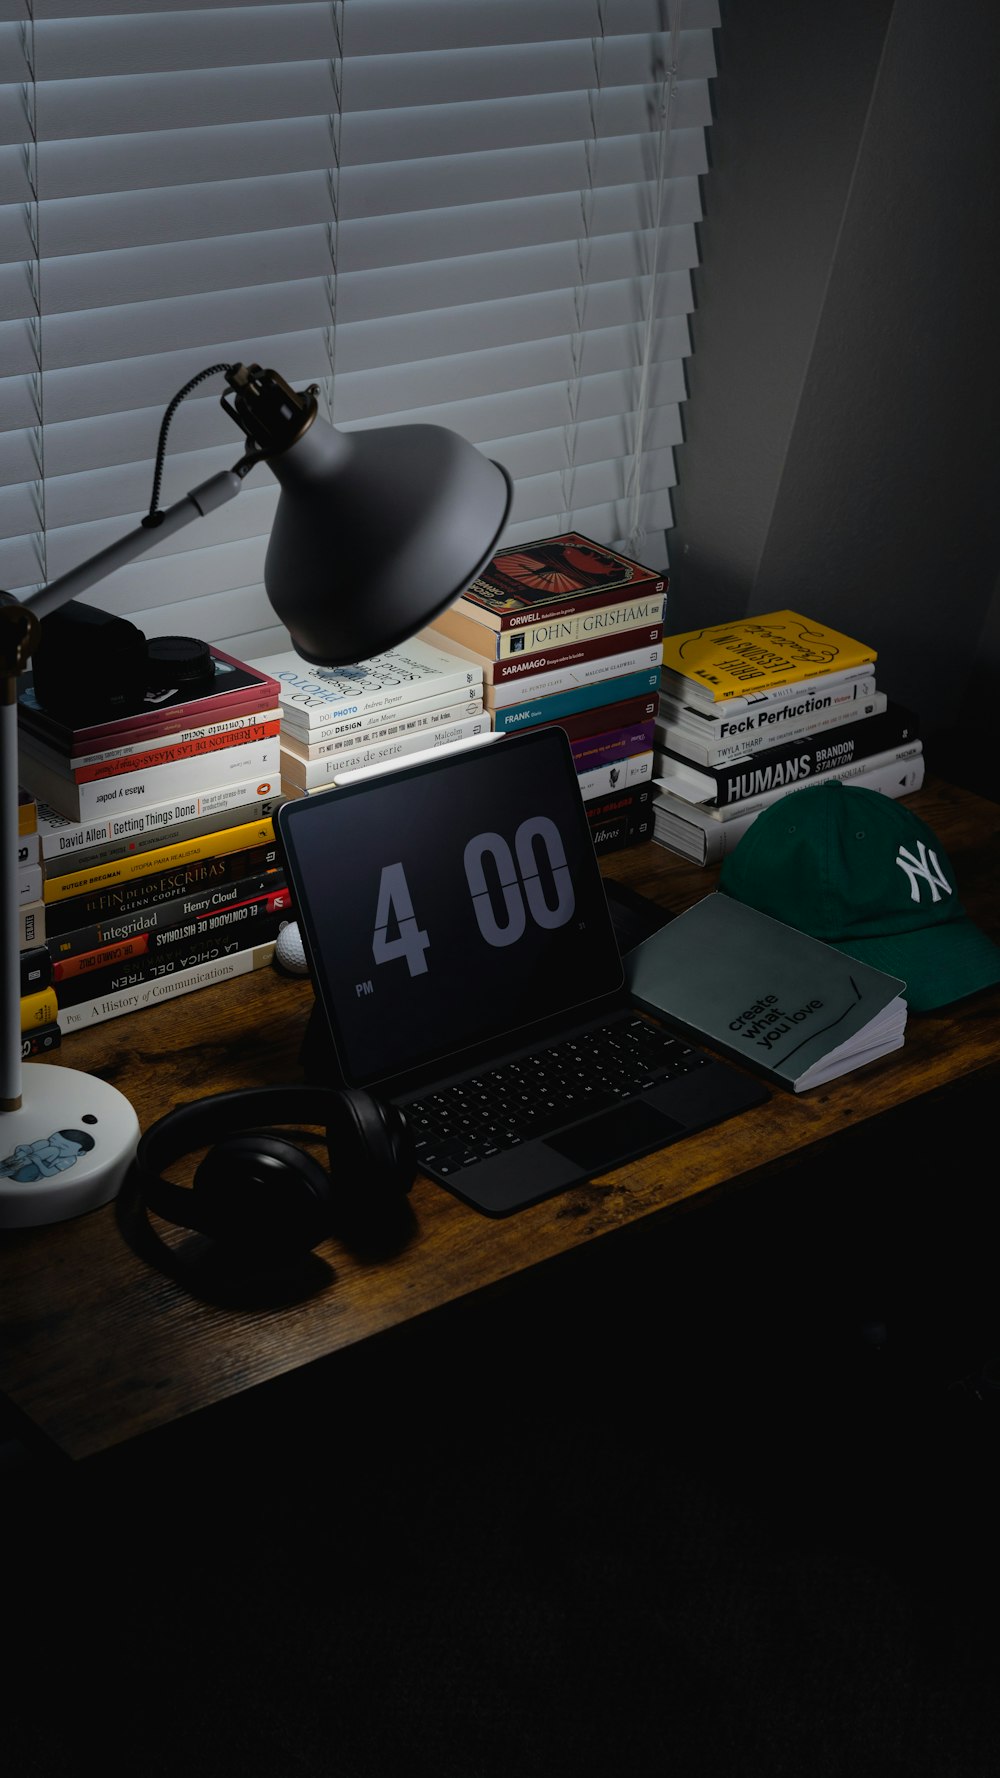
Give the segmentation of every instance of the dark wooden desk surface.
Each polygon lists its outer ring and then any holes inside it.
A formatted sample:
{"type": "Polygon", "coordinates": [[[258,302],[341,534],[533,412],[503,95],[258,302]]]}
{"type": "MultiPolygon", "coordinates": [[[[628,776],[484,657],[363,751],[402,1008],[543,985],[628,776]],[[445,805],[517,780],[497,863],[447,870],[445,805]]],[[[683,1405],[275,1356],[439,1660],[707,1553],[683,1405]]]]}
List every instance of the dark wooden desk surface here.
{"type": "MultiPolygon", "coordinates": [[[[871,1118],[1000,1064],[1000,989],[938,1014],[910,1017],[904,1049],[803,1097],[781,1093],[747,1114],[499,1222],[481,1217],[423,1178],[411,1192],[412,1232],[396,1252],[372,1258],[330,1239],[312,1260],[322,1288],[289,1303],[227,1307],[191,1294],[177,1278],[147,1262],[122,1235],[119,1204],[51,1228],[0,1234],[0,1387],[10,1404],[57,1449],[75,1460],[92,1456],[348,1347],[701,1193],[780,1168],[871,1118]]],[[[310,985],[266,971],[73,1035],[56,1060],[109,1078],[133,1100],[143,1128],[175,1103],[227,1088],[299,1079],[298,1050],[312,998],[310,985]]],[[[954,865],[965,907],[984,928],[1000,940],[1000,807],[931,778],[910,804],[932,825],[954,865]]],[[[715,887],[717,872],[695,869],[652,843],[605,859],[605,873],[679,911],[715,887]]]]}

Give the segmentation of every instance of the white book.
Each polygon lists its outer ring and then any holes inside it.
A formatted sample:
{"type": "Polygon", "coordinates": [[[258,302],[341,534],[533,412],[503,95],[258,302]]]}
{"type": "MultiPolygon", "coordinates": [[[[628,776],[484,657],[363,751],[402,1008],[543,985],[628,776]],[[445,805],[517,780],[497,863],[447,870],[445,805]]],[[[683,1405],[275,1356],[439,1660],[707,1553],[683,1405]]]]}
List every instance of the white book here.
{"type": "MultiPolygon", "coordinates": [[[[199,833],[233,824],[224,818],[234,810],[246,809],[245,821],[262,818],[273,812],[279,794],[276,780],[264,781],[256,776],[238,783],[86,822],[74,821],[45,803],[38,803],[38,824],[43,856],[69,860],[103,846],[150,833],[164,834],[163,843],[194,836],[187,832],[175,836],[165,830],[197,821],[199,833]]],[[[84,857],[83,866],[92,861],[84,857]]]]}
{"type": "Polygon", "coordinates": [[[192,966],[154,981],[108,993],[57,1011],[57,1023],[64,1034],[74,1030],[143,1009],[186,994],[200,988],[214,985],[260,968],[270,963],[274,955],[275,943],[271,942],[234,952],[228,956],[192,966]]]}
{"type": "Polygon", "coordinates": [[[423,731],[349,752],[304,761],[285,749],[282,755],[282,784],[302,790],[313,790],[335,783],[340,772],[383,763],[428,748],[438,749],[456,741],[490,731],[490,720],[486,712],[429,732],[423,731]]]}
{"type": "Polygon", "coordinates": [[[697,765],[716,765],[752,754],[756,750],[882,713],[887,708],[887,694],[876,692],[859,704],[853,701],[836,704],[824,694],[775,706],[760,707],[729,716],[725,714],[695,715],[696,729],[686,720],[678,719],[672,700],[660,694],[660,714],[656,721],[655,742],[697,765]]]}
{"type": "Polygon", "coordinates": [[[483,714],[483,701],[479,697],[456,702],[442,703],[439,707],[411,715],[409,706],[391,714],[391,719],[370,717],[363,728],[325,740],[313,739],[307,742],[283,729],[281,743],[282,755],[290,754],[304,762],[330,756],[342,756],[385,741],[447,726],[465,718],[483,714]]]}
{"type": "Polygon", "coordinates": [[[382,708],[355,712],[318,725],[301,720],[298,713],[286,710],[282,711],[281,730],[283,739],[289,737],[310,748],[319,743],[346,737],[351,745],[358,745],[357,736],[364,736],[369,728],[380,726],[392,718],[408,718],[439,713],[444,710],[453,708],[458,700],[481,696],[478,682],[472,685],[435,692],[394,707],[390,712],[382,708]]]}
{"type": "Polygon", "coordinates": [[[36,758],[21,739],[20,768],[23,781],[41,799],[53,805],[74,821],[86,822],[105,815],[161,803],[167,796],[178,798],[189,792],[223,789],[235,783],[244,785],[252,775],[258,783],[277,779],[280,767],[278,736],[263,741],[223,748],[208,754],[79,784],[56,772],[36,758]]]}
{"type": "Polygon", "coordinates": [[[407,642],[355,665],[327,668],[311,666],[290,650],[247,664],[279,681],[279,698],[283,711],[311,730],[333,720],[370,711],[392,709],[437,692],[460,691],[471,686],[482,687],[482,671],[416,637],[407,642]]]}
{"type": "Polygon", "coordinates": [[[578,782],[582,798],[586,801],[615,791],[620,791],[648,781],[652,778],[654,762],[654,751],[650,749],[578,775],[578,782]]]}
{"type": "MultiPolygon", "coordinates": [[[[762,805],[728,820],[717,819],[720,812],[687,802],[658,787],[654,807],[654,840],[683,857],[703,866],[718,864],[732,850],[760,812],[762,805]]],[[[920,788],[924,779],[925,764],[922,749],[909,760],[864,771],[847,768],[845,773],[835,770],[825,774],[823,781],[848,775],[853,784],[896,798],[911,794],[920,788]]],[[[792,784],[779,794],[788,796],[802,791],[802,786],[792,784]]]]}
{"type": "Polygon", "coordinates": [[[28,949],[43,943],[46,937],[45,922],[45,903],[41,900],[29,903],[19,904],[18,909],[19,933],[19,949],[28,949]]]}
{"type": "Polygon", "coordinates": [[[745,710],[763,705],[782,704],[791,699],[814,696],[819,692],[830,693],[839,701],[855,699],[869,695],[876,690],[873,664],[869,661],[844,669],[837,673],[804,678],[801,682],[784,685],[765,691],[750,692],[724,700],[713,700],[707,688],[701,688],[681,674],[665,666],[661,669],[661,686],[664,693],[686,707],[718,713],[723,709],[729,712],[745,710]]]}
{"type": "Polygon", "coordinates": [[[484,685],[484,699],[488,709],[524,703],[526,699],[571,689],[660,665],[662,650],[660,644],[645,644],[634,650],[584,661],[547,672],[526,674],[522,679],[484,685]]]}
{"type": "MultiPolygon", "coordinates": [[[[668,793],[674,799],[695,805],[714,821],[728,822],[759,811],[793,790],[805,788],[808,782],[819,782],[834,779],[845,781],[852,780],[894,765],[905,767],[922,754],[922,743],[917,740],[839,765],[834,764],[811,780],[792,780],[734,803],[720,806],[685,796],[670,779],[661,778],[654,765],[653,786],[657,796],[668,793]]],[[[916,787],[908,784],[907,789],[916,787]]]]}

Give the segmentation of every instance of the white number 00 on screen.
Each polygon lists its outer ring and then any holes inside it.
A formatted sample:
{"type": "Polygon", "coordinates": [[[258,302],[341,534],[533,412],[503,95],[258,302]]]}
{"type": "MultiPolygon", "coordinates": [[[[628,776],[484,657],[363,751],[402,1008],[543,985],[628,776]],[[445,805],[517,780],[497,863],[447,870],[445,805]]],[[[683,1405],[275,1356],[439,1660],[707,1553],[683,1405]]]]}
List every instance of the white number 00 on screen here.
{"type": "MultiPolygon", "coordinates": [[[[555,822],[541,814],[524,820],[515,831],[513,852],[502,834],[487,831],[473,836],[465,846],[463,858],[465,876],[480,933],[489,946],[500,949],[516,944],[525,932],[529,915],[538,928],[553,930],[565,925],[574,912],[575,896],[561,836],[555,822]],[[533,848],[537,842],[545,852],[556,900],[554,907],[547,903],[533,848]],[[503,899],[502,913],[496,905],[486,878],[486,859],[492,860],[503,899]]],[[[377,965],[405,957],[411,977],[427,972],[428,931],[417,923],[402,861],[382,866],[372,950],[377,965]],[[389,925],[394,925],[396,936],[389,937],[389,925]]]]}

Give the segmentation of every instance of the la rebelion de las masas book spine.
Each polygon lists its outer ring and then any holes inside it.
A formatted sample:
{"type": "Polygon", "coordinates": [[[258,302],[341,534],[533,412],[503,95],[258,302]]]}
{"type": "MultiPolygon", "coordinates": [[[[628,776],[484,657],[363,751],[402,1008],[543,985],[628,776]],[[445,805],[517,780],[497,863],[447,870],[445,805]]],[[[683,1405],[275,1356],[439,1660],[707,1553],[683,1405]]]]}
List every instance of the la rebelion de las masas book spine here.
{"type": "Polygon", "coordinates": [[[901,1043],[906,1004],[902,1001],[893,1020],[881,1018],[898,1001],[905,984],[721,892],[714,891],[631,951],[625,962],[629,987],[636,1002],[697,1040],[715,1048],[788,1090],[799,1091],[844,1072],[901,1043]]]}

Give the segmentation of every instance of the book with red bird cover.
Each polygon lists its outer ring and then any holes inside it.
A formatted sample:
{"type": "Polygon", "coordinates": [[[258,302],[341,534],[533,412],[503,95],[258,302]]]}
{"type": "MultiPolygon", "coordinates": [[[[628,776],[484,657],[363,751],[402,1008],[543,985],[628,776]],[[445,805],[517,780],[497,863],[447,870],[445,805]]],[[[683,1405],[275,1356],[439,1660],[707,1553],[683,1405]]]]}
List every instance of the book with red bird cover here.
{"type": "Polygon", "coordinates": [[[619,604],[634,592],[638,598],[666,592],[668,577],[574,530],[534,543],[515,546],[498,551],[488,566],[454,603],[454,609],[497,631],[516,629],[547,617],[564,617],[605,604],[619,604]]]}

